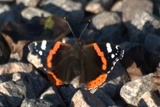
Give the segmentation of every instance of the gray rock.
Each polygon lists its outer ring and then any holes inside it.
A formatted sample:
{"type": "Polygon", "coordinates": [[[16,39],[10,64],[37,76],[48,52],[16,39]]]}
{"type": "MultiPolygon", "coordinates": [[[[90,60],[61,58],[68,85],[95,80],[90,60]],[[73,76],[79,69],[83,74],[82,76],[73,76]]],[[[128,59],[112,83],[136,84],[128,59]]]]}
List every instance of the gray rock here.
{"type": "Polygon", "coordinates": [[[149,92],[145,92],[140,98],[138,105],[138,107],[156,107],[160,106],[160,102],[158,101],[160,101],[160,97],[157,96],[155,92],[151,92],[147,91],[149,92]]]}
{"type": "Polygon", "coordinates": [[[40,99],[42,99],[51,103],[57,107],[65,107],[65,105],[60,95],[59,94],[58,90],[56,89],[58,88],[56,88],[52,86],[53,87],[49,87],[46,91],[41,94],[40,99]]]}
{"type": "Polygon", "coordinates": [[[58,107],[56,106],[55,106],[49,102],[45,101],[41,99],[24,99],[21,105],[21,107],[58,107]]]}
{"type": "Polygon", "coordinates": [[[151,33],[155,33],[160,34],[159,30],[158,30],[160,27],[160,19],[156,17],[153,16],[153,15],[146,12],[138,12],[135,16],[131,21],[131,23],[128,23],[124,24],[128,27],[127,28],[129,31],[130,36],[129,37],[130,41],[138,42],[143,43],[147,35],[147,34],[151,33]]]}
{"type": "Polygon", "coordinates": [[[81,106],[86,107],[99,107],[97,106],[102,107],[106,107],[102,101],[97,97],[92,94],[88,91],[84,90],[78,90],[74,95],[72,98],[70,105],[70,107],[83,107],[81,106]]]}
{"type": "Polygon", "coordinates": [[[69,18],[78,20],[82,20],[84,16],[84,11],[82,9],[83,5],[84,4],[80,2],[76,2],[71,0],[60,0],[62,1],[56,0],[44,0],[40,3],[40,7],[45,10],[51,13],[61,16],[69,18]]]}
{"type": "Polygon", "coordinates": [[[120,12],[122,12],[122,9],[123,1],[116,1],[116,4],[115,2],[111,9],[111,11],[120,12]]]}
{"type": "Polygon", "coordinates": [[[37,6],[38,2],[40,2],[40,0],[16,0],[16,4],[18,5],[22,3],[24,6],[28,7],[29,6],[33,7],[37,6]]]}
{"type": "Polygon", "coordinates": [[[100,30],[101,34],[96,40],[97,41],[104,42],[108,42],[115,43],[120,42],[118,43],[122,42],[123,39],[122,39],[121,35],[124,29],[124,27],[122,23],[122,21],[120,17],[117,13],[111,12],[102,12],[102,13],[95,15],[92,19],[92,26],[90,27],[97,28],[95,29],[100,30]]]}
{"type": "Polygon", "coordinates": [[[10,81],[2,83],[0,85],[0,90],[1,88],[0,93],[4,94],[7,101],[8,105],[13,107],[14,106],[20,106],[20,105],[23,100],[23,98],[27,96],[26,93],[27,95],[27,90],[25,85],[24,85],[23,81],[19,81],[19,83],[17,82],[10,81]]]}
{"type": "Polygon", "coordinates": [[[148,0],[140,0],[142,1],[136,0],[123,0],[122,10],[123,14],[123,20],[124,22],[133,21],[131,20],[135,18],[136,15],[137,17],[137,13],[147,12],[148,13],[152,13],[153,9],[153,5],[152,1],[148,0]]]}
{"type": "Polygon", "coordinates": [[[101,5],[100,0],[93,0],[89,1],[85,7],[85,9],[87,12],[96,13],[96,14],[102,12],[103,10],[102,6],[101,5]]]}
{"type": "Polygon", "coordinates": [[[27,7],[29,8],[25,8],[21,13],[23,17],[29,20],[30,20],[35,17],[46,17],[51,16],[51,13],[48,12],[37,8],[35,7],[27,7]]]}
{"type": "Polygon", "coordinates": [[[129,104],[136,106],[138,105],[138,102],[140,98],[144,93],[148,91],[152,91],[156,89],[155,87],[157,86],[151,82],[151,77],[155,74],[150,73],[152,74],[149,74],[145,76],[143,76],[133,81],[126,83],[121,89],[120,94],[123,99],[129,104]]]}

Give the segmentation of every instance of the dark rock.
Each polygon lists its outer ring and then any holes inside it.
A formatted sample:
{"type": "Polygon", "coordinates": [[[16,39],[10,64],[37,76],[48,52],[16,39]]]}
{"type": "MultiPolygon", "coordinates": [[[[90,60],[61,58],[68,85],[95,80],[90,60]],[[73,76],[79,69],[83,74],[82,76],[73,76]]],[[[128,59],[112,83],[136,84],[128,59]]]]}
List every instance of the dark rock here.
{"type": "Polygon", "coordinates": [[[24,99],[21,105],[21,107],[58,107],[56,106],[51,103],[41,99],[24,99]]]}
{"type": "Polygon", "coordinates": [[[150,33],[151,34],[148,34],[146,38],[144,43],[146,44],[144,44],[147,51],[151,53],[160,53],[160,41],[159,43],[160,39],[159,35],[154,34],[150,33]]]}
{"type": "Polygon", "coordinates": [[[153,0],[153,7],[154,5],[153,10],[153,14],[159,17],[160,17],[160,8],[159,10],[160,6],[160,1],[158,0],[153,0]]]}
{"type": "Polygon", "coordinates": [[[7,43],[3,36],[0,34],[0,64],[2,64],[7,63],[10,57],[11,51],[8,44],[7,43]]]}
{"type": "Polygon", "coordinates": [[[101,5],[102,5],[104,9],[109,10],[112,6],[114,2],[114,0],[101,0],[101,5]]]}
{"type": "Polygon", "coordinates": [[[93,94],[96,95],[105,105],[105,106],[109,107],[107,106],[115,106],[117,104],[109,97],[111,96],[108,96],[103,90],[99,90],[99,89],[93,94]]]}
{"type": "Polygon", "coordinates": [[[49,87],[46,91],[41,94],[40,99],[42,99],[53,104],[54,106],[59,107],[65,107],[65,105],[60,95],[59,94],[59,93],[56,87],[52,86],[53,87],[49,87]]]}
{"type": "Polygon", "coordinates": [[[118,44],[116,43],[121,43],[123,41],[122,34],[122,33],[124,29],[124,25],[123,27],[122,21],[120,17],[117,13],[111,12],[103,12],[99,14],[97,14],[97,15],[93,17],[92,22],[92,26],[90,27],[97,28],[95,29],[100,30],[101,34],[97,37],[99,38],[96,38],[96,41],[103,42],[109,42],[114,43],[118,44]]]}
{"type": "Polygon", "coordinates": [[[8,107],[9,106],[4,94],[0,93],[0,106],[3,107],[8,107]]]}
{"type": "Polygon", "coordinates": [[[120,94],[123,99],[129,104],[136,106],[138,106],[138,102],[140,98],[144,93],[148,91],[152,91],[156,90],[156,85],[151,82],[151,77],[153,76],[152,72],[151,74],[149,74],[145,76],[143,76],[133,81],[126,83],[121,89],[120,94]]]}
{"type": "Polygon", "coordinates": [[[80,90],[76,92],[72,98],[70,105],[70,107],[81,107],[83,105],[85,107],[90,107],[88,106],[93,107],[99,107],[97,106],[102,107],[106,107],[102,101],[97,97],[92,94],[88,91],[84,90],[80,90]]]}

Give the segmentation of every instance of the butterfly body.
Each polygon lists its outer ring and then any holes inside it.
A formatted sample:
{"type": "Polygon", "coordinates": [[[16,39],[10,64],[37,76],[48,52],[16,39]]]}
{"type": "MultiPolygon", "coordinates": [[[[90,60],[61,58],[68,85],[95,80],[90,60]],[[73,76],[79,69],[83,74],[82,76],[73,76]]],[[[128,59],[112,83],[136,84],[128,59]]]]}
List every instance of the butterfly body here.
{"type": "Polygon", "coordinates": [[[29,48],[30,53],[29,54],[28,61],[38,68],[43,68],[51,82],[57,86],[70,83],[75,77],[79,76],[79,84],[84,85],[87,89],[91,89],[99,86],[106,81],[107,77],[107,74],[112,70],[115,65],[117,61],[123,57],[124,51],[117,45],[112,45],[109,43],[99,43],[83,44],[81,41],[77,40],[73,45],[65,43],[60,42],[58,41],[56,42],[44,40],[42,41],[37,41],[32,43],[28,46],[29,48]],[[37,64],[35,63],[33,59],[38,59],[39,63],[37,64]]]}

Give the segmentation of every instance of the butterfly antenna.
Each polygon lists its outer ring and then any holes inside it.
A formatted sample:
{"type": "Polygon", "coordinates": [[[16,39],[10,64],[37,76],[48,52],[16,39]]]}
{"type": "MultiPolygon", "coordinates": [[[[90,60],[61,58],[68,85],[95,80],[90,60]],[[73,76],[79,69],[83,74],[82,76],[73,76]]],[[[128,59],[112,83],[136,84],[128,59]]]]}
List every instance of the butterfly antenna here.
{"type": "Polygon", "coordinates": [[[74,37],[75,39],[76,37],[69,23],[70,22],[68,22],[66,17],[64,17],[64,21],[65,19],[68,26],[74,37]]]}
{"type": "Polygon", "coordinates": [[[84,33],[90,22],[90,20],[88,20],[88,22],[82,32],[79,37],[79,39],[80,41],[84,33]]]}

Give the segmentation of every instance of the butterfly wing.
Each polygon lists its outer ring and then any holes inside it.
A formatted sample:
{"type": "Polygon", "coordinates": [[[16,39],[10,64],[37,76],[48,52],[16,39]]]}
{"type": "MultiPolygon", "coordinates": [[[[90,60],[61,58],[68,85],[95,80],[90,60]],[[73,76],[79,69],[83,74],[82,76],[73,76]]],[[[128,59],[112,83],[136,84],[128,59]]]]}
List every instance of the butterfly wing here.
{"type": "Polygon", "coordinates": [[[82,71],[80,77],[80,82],[85,83],[87,83],[86,86],[88,89],[96,87],[100,85],[104,82],[105,82],[106,78],[107,78],[107,74],[112,70],[115,65],[117,61],[123,57],[124,51],[117,45],[111,45],[110,43],[102,44],[92,43],[94,44],[84,45],[83,49],[84,53],[83,51],[82,71]]]}
{"type": "Polygon", "coordinates": [[[62,85],[63,83],[67,83],[69,82],[76,76],[74,72],[74,67],[72,66],[79,65],[77,60],[71,55],[73,52],[74,51],[72,45],[66,44],[64,44],[60,42],[56,42],[43,40],[44,41],[39,41],[31,43],[28,47],[30,52],[28,56],[28,61],[32,63],[35,67],[39,69],[43,69],[45,72],[47,71],[48,78],[56,85],[62,85]]]}

